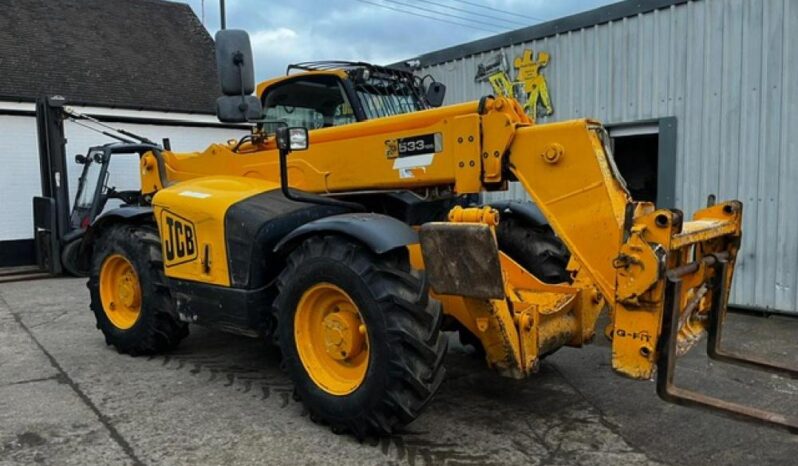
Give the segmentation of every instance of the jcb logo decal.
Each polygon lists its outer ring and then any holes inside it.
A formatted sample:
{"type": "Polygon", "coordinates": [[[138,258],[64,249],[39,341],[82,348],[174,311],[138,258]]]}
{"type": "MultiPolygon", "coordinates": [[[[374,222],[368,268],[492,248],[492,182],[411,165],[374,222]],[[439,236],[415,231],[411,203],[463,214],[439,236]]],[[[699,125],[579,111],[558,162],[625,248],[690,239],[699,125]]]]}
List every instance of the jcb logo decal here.
{"type": "Polygon", "coordinates": [[[167,211],[163,211],[161,219],[161,230],[164,254],[164,264],[168,267],[192,261],[197,258],[197,252],[195,228],[192,222],[167,211]]]}

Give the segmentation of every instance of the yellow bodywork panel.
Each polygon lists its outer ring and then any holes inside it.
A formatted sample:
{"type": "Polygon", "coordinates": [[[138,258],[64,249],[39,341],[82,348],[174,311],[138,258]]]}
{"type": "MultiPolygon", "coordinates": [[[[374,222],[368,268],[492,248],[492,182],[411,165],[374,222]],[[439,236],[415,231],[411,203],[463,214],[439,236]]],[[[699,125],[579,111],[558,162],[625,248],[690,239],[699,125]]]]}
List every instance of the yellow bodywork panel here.
{"type": "Polygon", "coordinates": [[[346,79],[347,75],[346,71],[339,69],[329,69],[331,70],[304,71],[293,75],[281,76],[260,82],[256,87],[256,94],[262,96],[266,89],[290,80],[295,77],[299,76],[303,77],[312,76],[333,76],[342,79],[346,79]]]}
{"type": "Polygon", "coordinates": [[[599,135],[590,128],[598,124],[585,120],[572,121],[521,128],[517,131],[511,149],[510,168],[548,220],[552,228],[565,243],[572,254],[589,273],[606,298],[613,299],[615,287],[615,271],[613,263],[622,239],[622,227],[627,206],[631,200],[627,191],[614,175],[610,160],[605,154],[599,135]]]}
{"type": "Polygon", "coordinates": [[[279,185],[268,181],[249,178],[226,176],[217,176],[192,179],[158,191],[153,200],[154,214],[160,231],[166,276],[176,278],[229,287],[230,281],[225,243],[224,216],[230,206],[239,201],[263,192],[279,189],[279,185]]]}
{"type": "Polygon", "coordinates": [[[457,294],[433,294],[442,302],[445,313],[453,317],[478,338],[485,350],[487,362],[501,374],[512,378],[521,378],[537,370],[541,357],[567,344],[578,346],[593,336],[582,331],[582,322],[590,315],[595,316],[599,311],[591,304],[585,305],[583,319],[580,296],[581,290],[568,284],[548,284],[542,282],[497,248],[494,227],[499,222],[498,212],[490,208],[467,208],[455,207],[448,215],[449,223],[428,223],[421,231],[421,248],[432,248],[433,254],[420,254],[416,248],[411,248],[411,262],[415,267],[425,267],[434,291],[457,294]],[[495,278],[479,274],[490,273],[492,266],[481,266],[495,262],[499,264],[501,296],[480,284],[471,282],[475,276],[486,280],[495,278]],[[473,253],[457,255],[458,248],[481,252],[481,257],[473,258],[473,253]],[[471,276],[465,276],[456,271],[471,271],[471,276]],[[487,230],[492,234],[486,235],[481,233],[487,230]],[[489,253],[496,257],[484,257],[489,253]],[[430,262],[421,263],[425,258],[430,262]],[[449,239],[441,243],[441,238],[449,239]]]}
{"type": "MultiPolygon", "coordinates": [[[[310,131],[310,145],[308,150],[291,154],[288,160],[288,176],[292,187],[315,193],[329,193],[368,189],[407,189],[431,186],[449,186],[457,184],[465,192],[478,192],[481,188],[479,176],[481,168],[479,159],[480,131],[479,118],[475,114],[477,103],[462,104],[310,131]],[[398,139],[414,137],[427,134],[440,139],[441,145],[428,154],[413,157],[397,158],[391,155],[390,145],[398,139]]],[[[279,182],[279,168],[278,153],[272,138],[262,146],[235,153],[229,145],[215,144],[200,153],[184,153],[164,152],[166,176],[171,182],[187,181],[200,177],[221,174],[279,182]]]]}

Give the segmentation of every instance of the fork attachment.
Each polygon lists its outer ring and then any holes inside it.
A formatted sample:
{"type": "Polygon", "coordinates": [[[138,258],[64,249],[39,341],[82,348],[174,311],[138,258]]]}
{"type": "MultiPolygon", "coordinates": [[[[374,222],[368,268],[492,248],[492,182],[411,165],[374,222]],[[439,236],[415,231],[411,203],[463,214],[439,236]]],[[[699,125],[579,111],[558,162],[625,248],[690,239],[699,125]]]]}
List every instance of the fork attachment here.
{"type": "Polygon", "coordinates": [[[798,418],[785,416],[781,414],[731,402],[679,387],[674,384],[675,364],[677,358],[683,285],[684,278],[698,268],[704,266],[713,268],[715,272],[710,279],[711,299],[707,325],[707,353],[710,358],[723,362],[766,371],[791,378],[798,378],[798,371],[757,358],[739,355],[721,348],[722,329],[727,313],[727,302],[730,280],[728,256],[722,253],[706,255],[698,262],[691,263],[668,271],[663,320],[662,335],[659,341],[656,382],[658,395],[664,400],[672,403],[704,409],[749,422],[760,423],[787,430],[798,435],[798,418]]]}

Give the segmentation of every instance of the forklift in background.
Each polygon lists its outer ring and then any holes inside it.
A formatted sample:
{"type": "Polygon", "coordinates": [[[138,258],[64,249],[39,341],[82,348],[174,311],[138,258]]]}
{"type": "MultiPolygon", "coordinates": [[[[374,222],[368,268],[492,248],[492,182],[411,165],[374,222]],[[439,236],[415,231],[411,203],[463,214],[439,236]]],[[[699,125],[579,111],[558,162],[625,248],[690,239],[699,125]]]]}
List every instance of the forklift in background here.
{"type": "Polygon", "coordinates": [[[117,190],[114,186],[109,185],[110,165],[112,159],[121,154],[142,154],[169,148],[169,141],[165,138],[162,146],[144,137],[122,129],[114,128],[90,116],[82,114],[67,106],[64,98],[59,96],[37,98],[36,110],[42,195],[33,198],[34,240],[36,255],[36,270],[26,270],[24,275],[20,274],[0,277],[0,281],[14,281],[22,279],[40,278],[67,273],[76,276],[85,276],[87,272],[78,265],[83,239],[88,227],[100,216],[109,200],[118,199],[122,205],[139,205],[140,191],[117,190]],[[90,147],[85,155],[79,154],[75,156],[75,161],[82,169],[74,202],[70,203],[69,194],[64,120],[69,120],[79,125],[115,140],[107,144],[90,147]]]}

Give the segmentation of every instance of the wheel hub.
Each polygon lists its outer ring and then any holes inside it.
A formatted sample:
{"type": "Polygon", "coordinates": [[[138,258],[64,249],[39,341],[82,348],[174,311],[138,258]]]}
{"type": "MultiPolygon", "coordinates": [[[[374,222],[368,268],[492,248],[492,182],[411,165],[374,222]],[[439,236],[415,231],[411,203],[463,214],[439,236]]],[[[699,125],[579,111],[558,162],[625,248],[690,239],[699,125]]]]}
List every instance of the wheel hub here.
{"type": "Polygon", "coordinates": [[[344,360],[358,355],[362,350],[364,338],[360,330],[361,325],[360,320],[356,313],[349,310],[343,310],[328,314],[323,321],[324,333],[324,340],[327,353],[334,359],[339,360],[344,360]]]}
{"type": "Polygon", "coordinates": [[[116,327],[123,330],[131,328],[138,319],[141,311],[141,289],[137,274],[131,262],[121,254],[115,254],[106,258],[101,268],[100,275],[100,295],[103,309],[109,321],[116,327]]]}
{"type": "Polygon", "coordinates": [[[117,293],[123,306],[130,308],[138,306],[137,280],[133,274],[132,270],[127,270],[119,281],[117,293]]]}
{"type": "Polygon", "coordinates": [[[295,343],[300,359],[308,374],[319,387],[331,394],[340,396],[349,394],[357,389],[365,379],[369,361],[369,349],[367,329],[357,305],[347,292],[332,283],[321,282],[314,285],[307,289],[298,302],[294,319],[294,333],[295,343]]]}

